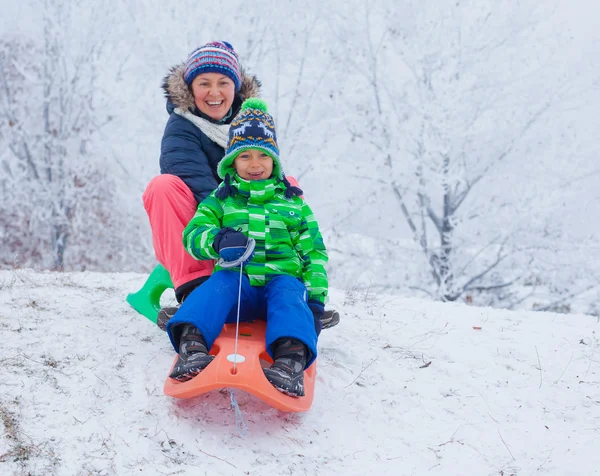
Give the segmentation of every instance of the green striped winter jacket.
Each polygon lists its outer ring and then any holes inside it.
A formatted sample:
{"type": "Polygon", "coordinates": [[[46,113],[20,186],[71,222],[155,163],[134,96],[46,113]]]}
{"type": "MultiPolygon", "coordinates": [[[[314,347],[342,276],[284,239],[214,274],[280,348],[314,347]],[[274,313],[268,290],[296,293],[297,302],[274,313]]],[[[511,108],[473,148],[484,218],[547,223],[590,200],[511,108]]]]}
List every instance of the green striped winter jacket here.
{"type": "MultiPolygon", "coordinates": [[[[328,281],[325,267],[328,257],[318,225],[310,208],[301,197],[289,199],[284,197],[285,185],[277,179],[258,181],[247,181],[235,175],[231,185],[237,189],[236,194],[223,200],[215,197],[216,190],[199,204],[197,211],[183,232],[183,240],[186,250],[195,258],[201,260],[219,258],[212,245],[217,232],[224,226],[239,230],[257,242],[253,259],[243,268],[253,286],[263,286],[276,275],[287,274],[301,279],[307,288],[309,299],[318,301],[325,304],[328,292],[328,281]]],[[[217,265],[215,271],[222,269],[217,265]]]]}

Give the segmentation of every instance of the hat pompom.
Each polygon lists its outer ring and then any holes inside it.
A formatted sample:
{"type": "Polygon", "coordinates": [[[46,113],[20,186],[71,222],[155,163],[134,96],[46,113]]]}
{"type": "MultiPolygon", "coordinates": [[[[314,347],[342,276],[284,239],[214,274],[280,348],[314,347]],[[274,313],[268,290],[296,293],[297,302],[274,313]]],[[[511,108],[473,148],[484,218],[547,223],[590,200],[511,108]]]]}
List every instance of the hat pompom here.
{"type": "Polygon", "coordinates": [[[294,186],[292,186],[285,175],[283,175],[282,181],[286,188],[284,194],[286,198],[290,199],[295,196],[300,197],[302,196],[304,192],[298,187],[294,186]]]}
{"type": "Polygon", "coordinates": [[[247,98],[243,103],[241,107],[241,111],[248,109],[255,109],[260,110],[268,114],[268,108],[267,104],[263,99],[257,98],[247,98]]]}
{"type": "Polygon", "coordinates": [[[224,180],[217,189],[215,193],[215,196],[220,199],[225,199],[236,194],[236,190],[231,184],[231,178],[229,174],[226,174],[224,180]]]}

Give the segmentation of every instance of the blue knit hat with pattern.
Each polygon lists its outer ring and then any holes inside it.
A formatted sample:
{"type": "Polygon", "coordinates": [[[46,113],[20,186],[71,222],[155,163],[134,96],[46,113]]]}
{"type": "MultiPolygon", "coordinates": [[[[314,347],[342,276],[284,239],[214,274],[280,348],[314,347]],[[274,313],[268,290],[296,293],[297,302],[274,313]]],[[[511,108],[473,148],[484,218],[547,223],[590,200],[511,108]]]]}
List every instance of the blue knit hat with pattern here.
{"type": "Polygon", "coordinates": [[[217,172],[224,181],[224,187],[221,187],[221,195],[225,196],[229,195],[229,184],[230,178],[236,172],[233,164],[237,156],[245,150],[250,149],[258,149],[263,151],[273,159],[273,169],[272,176],[284,183],[286,187],[286,195],[289,199],[292,195],[301,196],[303,191],[290,185],[283,172],[280,162],[274,121],[268,110],[266,102],[258,98],[249,98],[244,101],[238,114],[230,124],[228,144],[223,158],[218,165],[217,172]]]}
{"type": "Polygon", "coordinates": [[[241,76],[239,60],[238,56],[231,44],[223,41],[217,41],[208,43],[194,50],[188,57],[185,64],[185,68],[184,77],[186,84],[191,85],[192,81],[199,75],[205,73],[219,73],[228,76],[234,83],[235,87],[235,91],[239,91],[241,84],[241,76]]]}

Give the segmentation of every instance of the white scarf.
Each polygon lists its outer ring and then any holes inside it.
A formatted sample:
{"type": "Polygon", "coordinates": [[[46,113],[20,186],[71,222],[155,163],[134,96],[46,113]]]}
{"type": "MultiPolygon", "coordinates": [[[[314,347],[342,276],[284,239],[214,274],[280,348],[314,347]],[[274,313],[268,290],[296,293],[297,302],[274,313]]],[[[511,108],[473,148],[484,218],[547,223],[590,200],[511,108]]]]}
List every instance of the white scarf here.
{"type": "Polygon", "coordinates": [[[183,110],[175,107],[174,112],[190,121],[202,131],[207,137],[220,146],[225,149],[227,148],[230,125],[228,124],[216,124],[197,116],[186,110],[183,110]]]}

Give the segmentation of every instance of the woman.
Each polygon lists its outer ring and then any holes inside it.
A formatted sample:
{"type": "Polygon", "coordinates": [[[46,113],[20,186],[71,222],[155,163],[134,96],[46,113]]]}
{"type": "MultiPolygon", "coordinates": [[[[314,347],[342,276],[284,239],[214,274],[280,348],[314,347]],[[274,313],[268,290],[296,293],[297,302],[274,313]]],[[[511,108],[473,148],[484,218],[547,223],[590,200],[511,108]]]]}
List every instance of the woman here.
{"type": "MultiPolygon", "coordinates": [[[[143,196],[144,205],[150,221],[156,258],[168,270],[175,289],[176,298],[179,303],[196,287],[206,280],[212,272],[213,262],[195,260],[183,249],[182,238],[183,230],[196,211],[197,205],[217,187],[220,182],[216,168],[224,154],[229,126],[245,98],[259,95],[260,83],[256,78],[247,76],[242,72],[236,52],[229,43],[219,41],[206,44],[192,52],[184,63],[173,68],[164,80],[163,87],[167,100],[167,111],[170,116],[166,125],[161,145],[160,168],[161,174],[150,182],[143,196]]],[[[164,323],[178,308],[167,308],[160,311],[159,320],[164,323]]]]}
{"type": "MultiPolygon", "coordinates": [[[[260,96],[260,83],[256,77],[244,74],[237,54],[231,44],[223,41],[215,41],[199,47],[190,54],[185,63],[172,68],[162,84],[167,100],[167,111],[170,116],[166,125],[161,145],[160,168],[162,174],[152,179],[143,195],[144,205],[149,217],[156,257],[169,273],[174,286],[176,298],[179,304],[198,286],[208,279],[213,269],[213,262],[209,260],[196,260],[184,250],[182,239],[182,232],[195,213],[199,202],[208,196],[221,182],[217,172],[217,165],[223,157],[228,138],[229,125],[236,115],[245,99],[260,96]]],[[[158,323],[162,329],[177,310],[178,306],[161,309],[158,316],[158,323]]],[[[325,312],[323,318],[324,328],[337,324],[340,316],[335,312],[325,312]]]]}

